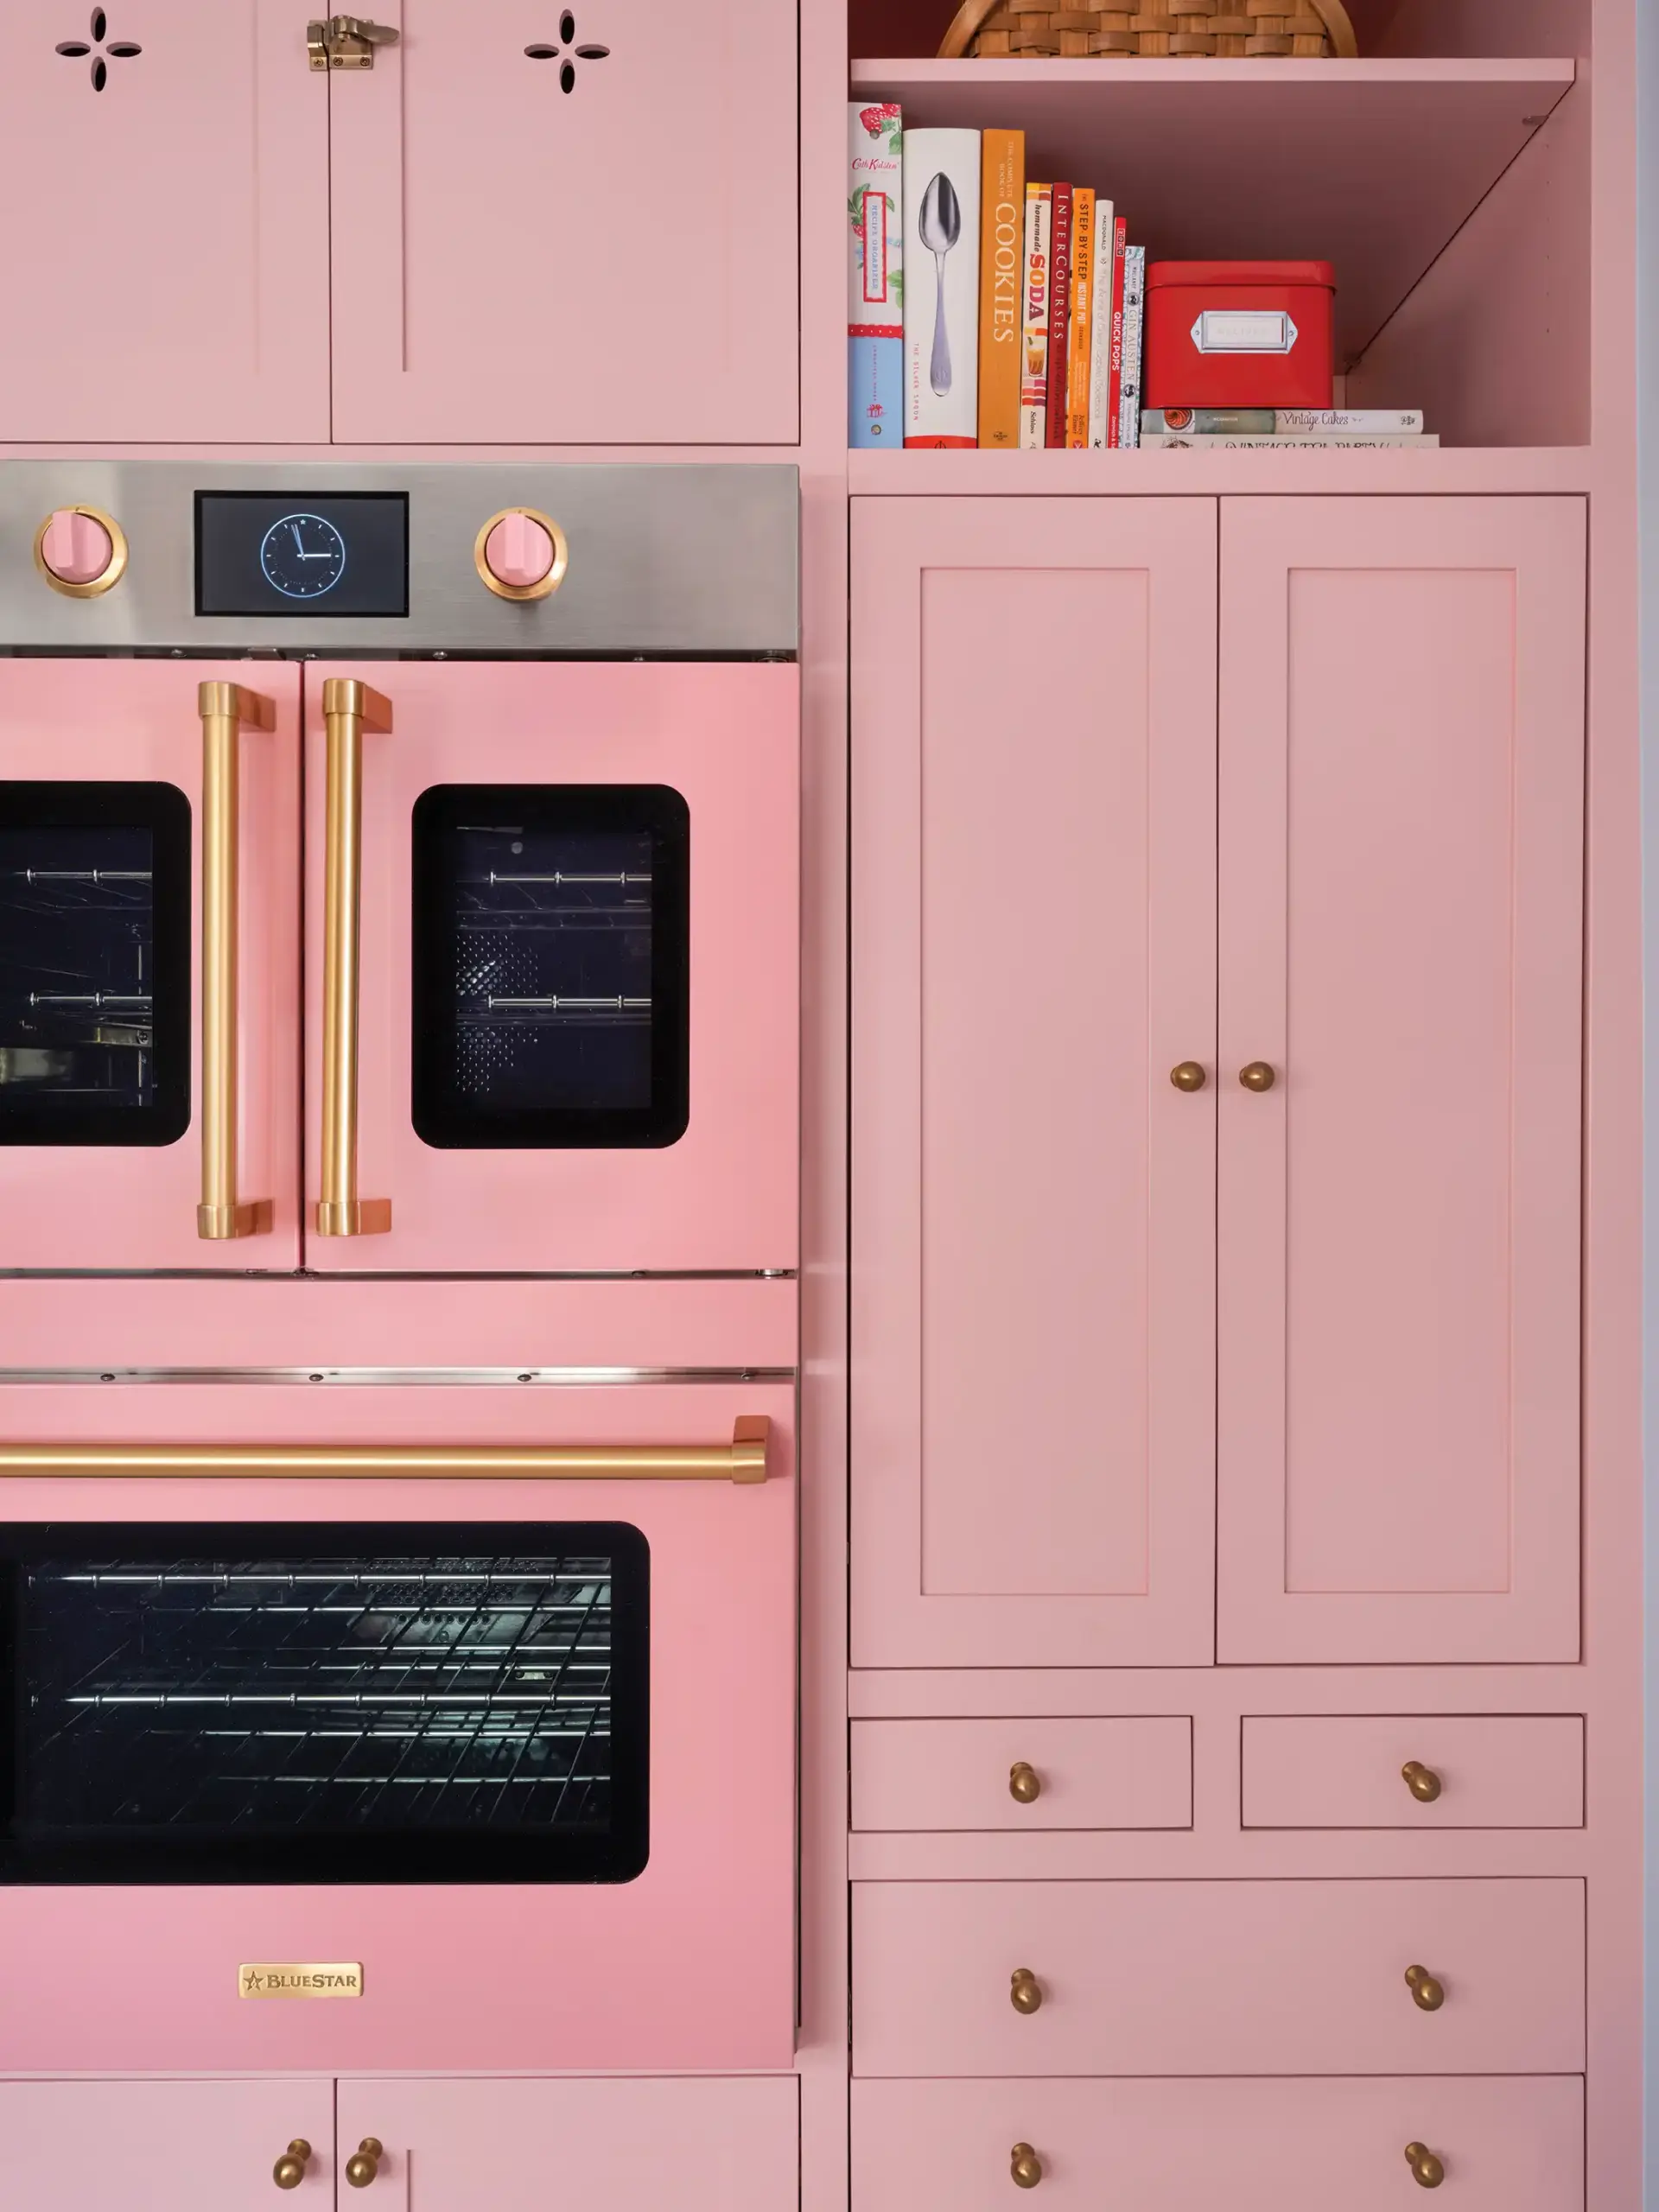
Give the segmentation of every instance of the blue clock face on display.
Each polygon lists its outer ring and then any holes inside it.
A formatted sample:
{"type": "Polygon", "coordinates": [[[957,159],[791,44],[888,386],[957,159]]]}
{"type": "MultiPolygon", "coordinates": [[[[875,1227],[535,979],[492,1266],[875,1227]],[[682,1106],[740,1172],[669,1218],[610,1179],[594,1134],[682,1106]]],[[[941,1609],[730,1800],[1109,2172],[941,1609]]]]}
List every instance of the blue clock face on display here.
{"type": "Polygon", "coordinates": [[[275,590],[291,600],[311,600],[328,593],[340,581],[346,569],[346,550],[344,539],[334,524],[316,513],[299,512],[283,516],[266,530],[260,548],[260,566],[264,576],[275,590]]]}

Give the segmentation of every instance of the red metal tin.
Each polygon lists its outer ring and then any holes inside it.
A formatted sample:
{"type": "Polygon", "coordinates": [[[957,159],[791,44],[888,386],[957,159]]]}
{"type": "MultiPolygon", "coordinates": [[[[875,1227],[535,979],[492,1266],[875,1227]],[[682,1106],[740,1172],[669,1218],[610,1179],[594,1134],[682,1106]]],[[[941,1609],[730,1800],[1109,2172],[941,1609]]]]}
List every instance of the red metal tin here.
{"type": "Polygon", "coordinates": [[[1261,406],[1326,409],[1333,404],[1334,270],[1326,262],[1236,261],[1155,263],[1147,269],[1144,404],[1149,407],[1261,406]]]}

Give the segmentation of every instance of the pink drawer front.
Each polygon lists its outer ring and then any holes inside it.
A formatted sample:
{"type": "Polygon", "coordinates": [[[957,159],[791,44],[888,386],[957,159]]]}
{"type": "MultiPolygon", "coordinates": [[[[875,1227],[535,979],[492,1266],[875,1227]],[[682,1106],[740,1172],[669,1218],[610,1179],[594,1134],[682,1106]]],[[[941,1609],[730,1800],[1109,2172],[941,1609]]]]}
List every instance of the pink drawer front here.
{"type": "Polygon", "coordinates": [[[1584,1723],[1575,1715],[1351,1716],[1247,1716],[1243,1722],[1242,1824],[1248,1828],[1444,1827],[1579,1827],[1584,1824],[1584,1723]]]}
{"type": "Polygon", "coordinates": [[[1098,2212],[1107,2205],[1152,2212],[1403,2212],[1419,2200],[1405,2146],[1419,2143],[1443,2165],[1447,2202],[1459,2212],[1579,2212],[1583,2204],[1583,2084],[1575,2077],[1439,2080],[1420,2077],[1364,2081],[860,2082],[853,2088],[853,2212],[1011,2212],[1014,2146],[1027,2145],[1040,2168],[1041,2212],[1098,2212]]]}
{"type": "Polygon", "coordinates": [[[184,2207],[213,2207],[213,2212],[267,2212],[276,2202],[302,2212],[334,2212],[334,2083],[325,2077],[264,2081],[29,2081],[0,2082],[0,2204],[26,2212],[181,2212],[184,2207]],[[298,2186],[278,2196],[272,2167],[296,2138],[311,2149],[298,2186]]]}
{"type": "Polygon", "coordinates": [[[904,1831],[1184,1828],[1192,1824],[1192,1723],[1184,1717],[865,1720],[852,1726],[852,1827],[861,1831],[904,1831]]]}
{"type": "Polygon", "coordinates": [[[1584,1889],[1576,1878],[1509,1879],[859,1884],[854,1893],[854,2071],[862,2075],[1575,2073],[1584,2066],[1584,1889]],[[1444,2003],[1425,2011],[1405,1978],[1414,1966],[1442,1986],[1444,2003]],[[1017,1975],[1029,2006],[1013,2002],[1017,1975]]]}

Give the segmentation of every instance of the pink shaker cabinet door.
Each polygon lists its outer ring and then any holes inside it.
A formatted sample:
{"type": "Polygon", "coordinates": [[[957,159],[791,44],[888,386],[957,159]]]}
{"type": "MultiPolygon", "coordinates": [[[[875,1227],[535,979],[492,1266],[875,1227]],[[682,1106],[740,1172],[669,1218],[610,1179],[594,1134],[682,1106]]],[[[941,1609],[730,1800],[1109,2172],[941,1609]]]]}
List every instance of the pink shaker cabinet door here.
{"type": "Polygon", "coordinates": [[[299,1262],[299,673],[266,663],[7,659],[0,668],[0,1269],[291,1270],[299,1262]],[[206,1136],[202,1059],[203,741],[198,687],[211,681],[242,684],[269,702],[272,728],[243,727],[238,736],[235,1186],[238,1200],[270,1202],[253,1234],[219,1238],[199,1234],[206,1136]]]}
{"type": "Polygon", "coordinates": [[[402,33],[367,71],[332,80],[334,435],[359,442],[751,443],[793,442],[798,426],[797,17],[775,0],[718,0],[693,12],[666,0],[384,0],[376,17],[402,33]]]}
{"type": "Polygon", "coordinates": [[[275,2081],[20,2081],[0,2083],[0,2203],[33,2212],[180,2212],[183,2207],[213,2207],[214,2212],[265,2212],[276,2202],[302,2212],[334,2212],[334,2082],[300,2076],[275,2081]],[[286,2157],[300,2164],[300,2179],[277,2195],[273,2170],[286,2157]]]}
{"type": "Polygon", "coordinates": [[[545,2212],[554,2175],[556,2201],[605,2207],[607,2212],[653,2212],[671,2202],[681,2212],[792,2212],[798,2201],[798,2091],[795,2078],[704,2078],[417,2081],[346,2077],[338,2082],[340,2204],[356,2193],[345,2169],[365,2137],[383,2146],[373,2179],[376,2212],[545,2212]]]}
{"type": "Polygon", "coordinates": [[[14,213],[0,232],[0,295],[6,301],[7,343],[0,350],[0,441],[316,442],[328,438],[327,79],[308,70],[302,9],[264,0],[68,0],[60,7],[11,6],[0,12],[0,204],[14,213]]]}
{"type": "Polygon", "coordinates": [[[308,1265],[319,1270],[756,1271],[795,1266],[798,1207],[798,671],[784,664],[370,664],[307,672],[308,1265]],[[386,1233],[320,1235],[327,783],[322,686],[336,674],[360,677],[390,700],[391,730],[364,734],[358,1196],[391,1204],[386,1233]],[[689,921],[683,1076],[653,1065],[645,1077],[652,1102],[685,1084],[683,1121],[619,1140],[562,1127],[509,1128],[514,1107],[562,1096],[546,1084],[565,1073],[582,1099],[588,1064],[606,1071],[606,1023],[674,1024],[661,993],[689,921]],[[689,864],[683,904],[659,868],[649,892],[631,880],[615,899],[650,902],[651,965],[619,992],[619,961],[547,952],[561,927],[623,928],[602,887],[561,887],[558,872],[613,876],[634,849],[626,838],[562,843],[558,820],[592,785],[620,794],[626,830],[641,803],[683,823],[689,864]],[[456,1128],[416,1112],[416,1032],[452,1077],[456,1128]],[[411,923],[452,893],[455,903],[418,1003],[411,923]],[[447,823],[455,833],[423,874],[447,823]],[[588,995],[626,998],[620,1014],[588,995]]]}
{"type": "Polygon", "coordinates": [[[853,541],[853,1304],[854,1660],[861,1666],[1195,1664],[1211,1656],[1213,1406],[1215,507],[1205,500],[855,502],[853,541]]]}
{"type": "Polygon", "coordinates": [[[1224,503],[1222,555],[1219,1653],[1232,1662],[1569,1662],[1579,1655],[1580,1131],[1585,508],[1576,499],[1240,500],[1224,503]],[[1249,1089],[1241,1073],[1271,1069],[1272,1088],[1249,1089]]]}

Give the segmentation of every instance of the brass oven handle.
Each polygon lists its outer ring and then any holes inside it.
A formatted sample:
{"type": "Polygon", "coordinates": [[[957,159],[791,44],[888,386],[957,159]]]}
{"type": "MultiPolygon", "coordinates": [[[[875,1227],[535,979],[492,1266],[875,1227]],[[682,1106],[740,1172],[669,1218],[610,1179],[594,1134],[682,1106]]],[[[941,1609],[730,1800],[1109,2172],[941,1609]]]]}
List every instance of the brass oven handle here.
{"type": "Polygon", "coordinates": [[[1017,2012],[1027,2016],[1039,2010],[1043,2001],[1042,1989],[1034,1974],[1027,1967],[1014,1970],[1010,1979],[1009,2001],[1017,2012]]]}
{"type": "Polygon", "coordinates": [[[270,731],[275,728],[275,702],[264,695],[228,681],[209,681],[198,684],[198,710],[202,729],[201,1070],[200,1198],[197,1211],[197,1235],[201,1240],[221,1241],[270,1233],[273,1224],[270,1199],[238,1200],[238,752],[241,728],[270,731]]]}
{"type": "Polygon", "coordinates": [[[375,2180],[379,2163],[385,2155],[384,2147],[378,2138],[365,2137],[360,2141],[358,2152],[346,2161],[345,2173],[348,2185],[359,2189],[367,2187],[375,2180]]]}
{"type": "Polygon", "coordinates": [[[322,683],[327,758],[321,1194],[315,1216],[316,1234],[328,1237],[385,1234],[392,1225],[390,1199],[359,1199],[357,1188],[359,1029],[362,796],[362,741],[364,731],[389,734],[393,725],[391,702],[358,679],[330,677],[322,683]]]}
{"type": "Polygon", "coordinates": [[[1031,2189],[1039,2185],[1043,2178],[1044,2170],[1040,2158],[1031,2145],[1022,2142],[1013,2145],[1010,2155],[1010,2174],[1016,2185],[1023,2189],[1031,2189]]]}
{"type": "Polygon", "coordinates": [[[352,1446],[52,1444],[0,1442],[0,1475],[275,1478],[591,1479],[728,1480],[744,1485],[767,1480],[771,1420],[759,1415],[737,1418],[729,1446],[352,1446]]]}
{"type": "Polygon", "coordinates": [[[312,2145],[303,2139],[295,2139],[289,2144],[286,2152],[277,2159],[273,2168],[273,2179],[277,2189],[289,2190],[299,2186],[304,2177],[306,2165],[312,2155],[312,2145]]]}
{"type": "Polygon", "coordinates": [[[1413,2142],[1406,2146],[1404,2154],[1414,2179],[1421,2187],[1433,2189],[1440,2187],[1445,2179],[1445,2168],[1442,2160],[1421,2142],[1413,2142]]]}

